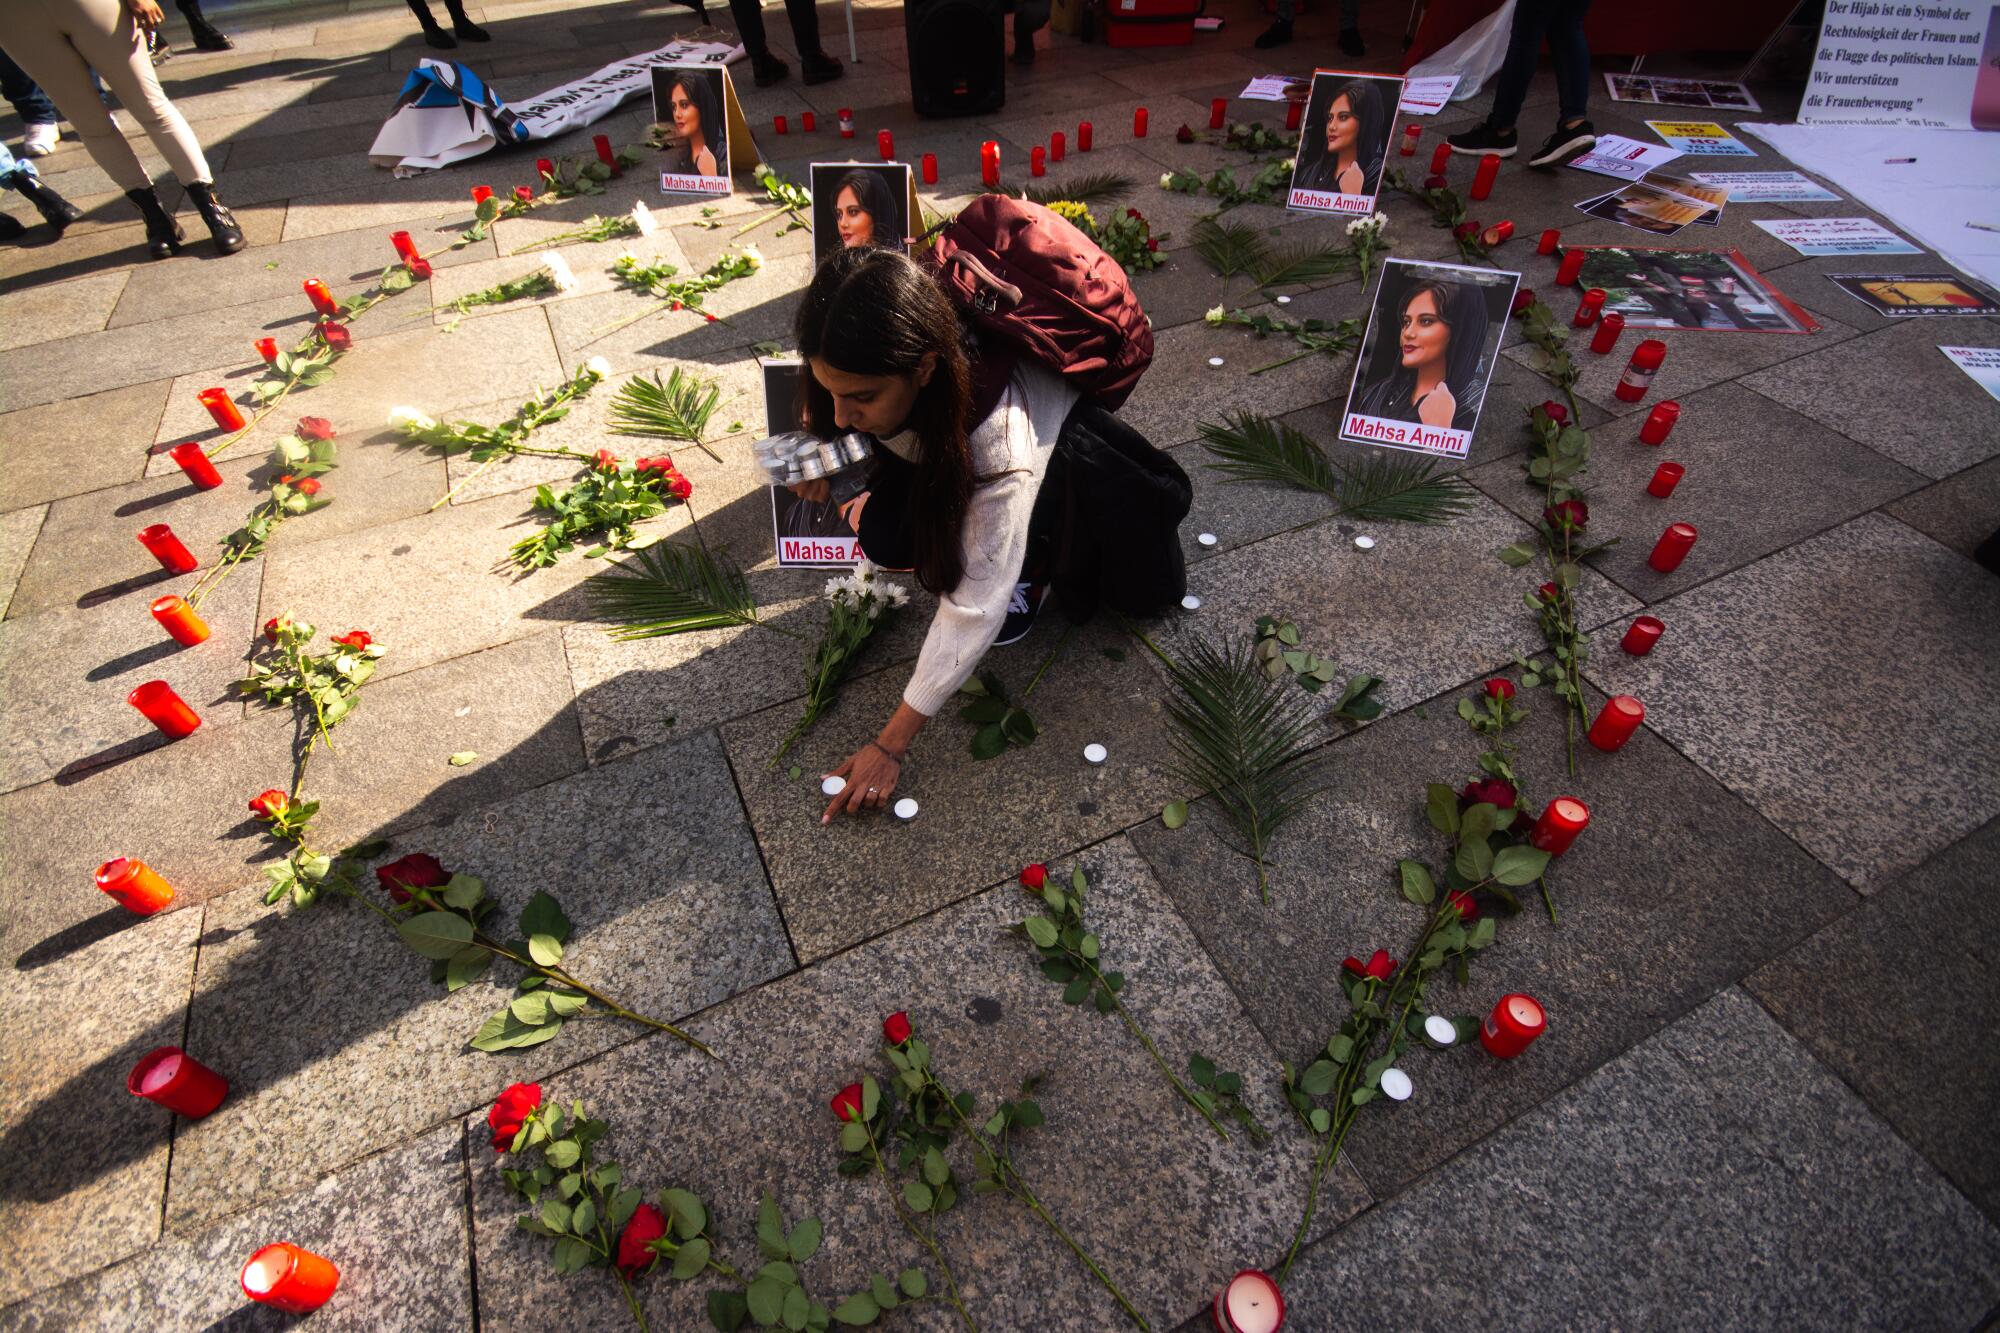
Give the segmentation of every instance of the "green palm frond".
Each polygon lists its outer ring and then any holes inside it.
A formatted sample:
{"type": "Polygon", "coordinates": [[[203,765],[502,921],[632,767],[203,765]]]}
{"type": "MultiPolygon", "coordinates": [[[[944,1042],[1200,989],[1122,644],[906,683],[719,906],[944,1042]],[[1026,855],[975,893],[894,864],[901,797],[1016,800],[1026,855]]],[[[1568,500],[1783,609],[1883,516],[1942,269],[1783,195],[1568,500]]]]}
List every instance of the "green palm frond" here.
{"type": "Polygon", "coordinates": [[[1269,246],[1260,228],[1246,223],[1223,222],[1213,214],[1198,220],[1192,232],[1193,247],[1226,279],[1240,272],[1255,272],[1271,258],[1269,246]]]}
{"type": "Polygon", "coordinates": [[[661,542],[638,552],[633,560],[616,565],[586,583],[594,612],[601,618],[618,622],[607,633],[616,640],[636,640],[696,630],[760,624],[755,603],[741,570],[720,562],[698,546],[661,542]]]}
{"type": "Polygon", "coordinates": [[[1114,172],[1099,172],[1076,176],[1063,183],[1031,184],[1017,191],[1010,191],[1033,202],[1045,205],[1058,201],[1067,200],[1087,204],[1111,204],[1120,202],[1130,196],[1135,185],[1130,177],[1114,172]]]}
{"type": "Polygon", "coordinates": [[[1433,524],[1448,521],[1466,512],[1476,501],[1470,487],[1456,475],[1436,476],[1431,461],[1372,453],[1346,466],[1334,463],[1314,440],[1290,425],[1249,412],[1227,416],[1221,424],[1203,423],[1199,430],[1204,447],[1219,461],[1206,464],[1234,483],[1272,484],[1321,493],[1333,501],[1337,509],[1329,516],[1433,524]]]}
{"type": "Polygon", "coordinates": [[[1261,671],[1248,640],[1230,639],[1218,642],[1197,636],[1180,662],[1169,661],[1175,694],[1167,705],[1178,778],[1214,797],[1221,812],[1244,838],[1248,857],[1256,863],[1260,893],[1265,904],[1270,902],[1267,853],[1272,837],[1318,793],[1317,720],[1304,695],[1261,671]]]}
{"type": "Polygon", "coordinates": [[[1269,253],[1264,262],[1250,266],[1250,273],[1261,289],[1322,282],[1358,268],[1358,262],[1351,250],[1338,241],[1298,242],[1269,253]]]}
{"type": "Polygon", "coordinates": [[[714,381],[692,376],[676,365],[664,384],[655,373],[651,378],[635,375],[621,388],[612,403],[613,434],[654,437],[693,443],[718,462],[722,461],[705,442],[704,435],[720,400],[720,389],[714,381]]]}

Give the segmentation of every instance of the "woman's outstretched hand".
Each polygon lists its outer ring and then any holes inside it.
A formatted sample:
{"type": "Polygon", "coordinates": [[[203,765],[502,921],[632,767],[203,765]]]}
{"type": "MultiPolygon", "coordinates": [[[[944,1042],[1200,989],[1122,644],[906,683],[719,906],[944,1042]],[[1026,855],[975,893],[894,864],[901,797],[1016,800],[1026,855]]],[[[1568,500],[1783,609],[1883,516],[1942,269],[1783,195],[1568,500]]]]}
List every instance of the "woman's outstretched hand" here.
{"type": "Polygon", "coordinates": [[[822,817],[822,825],[828,824],[838,811],[855,814],[867,809],[885,809],[900,778],[901,763],[878,745],[871,742],[834,769],[830,775],[845,778],[847,786],[831,800],[822,817]]]}
{"type": "Polygon", "coordinates": [[[140,28],[147,31],[157,30],[163,22],[164,15],[156,0],[125,0],[126,8],[132,15],[140,28]]]}

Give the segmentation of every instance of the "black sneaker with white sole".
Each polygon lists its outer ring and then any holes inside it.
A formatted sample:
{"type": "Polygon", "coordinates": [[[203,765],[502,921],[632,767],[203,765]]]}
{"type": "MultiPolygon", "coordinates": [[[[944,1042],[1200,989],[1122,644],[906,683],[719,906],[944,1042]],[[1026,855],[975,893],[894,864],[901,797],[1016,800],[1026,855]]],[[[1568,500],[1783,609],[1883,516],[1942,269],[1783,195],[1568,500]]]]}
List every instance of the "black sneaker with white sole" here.
{"type": "Polygon", "coordinates": [[[1513,130],[1500,131],[1482,123],[1473,129],[1449,136],[1447,142],[1454,153],[1482,156],[1490,153],[1502,158],[1512,157],[1518,150],[1518,132],[1513,130]]]}
{"type": "Polygon", "coordinates": [[[1019,641],[1030,632],[1045,601],[1049,590],[1046,583],[1019,583],[1015,587],[1001,631],[995,642],[995,646],[1004,646],[1019,641]]]}
{"type": "Polygon", "coordinates": [[[1597,140],[1591,123],[1586,120],[1573,127],[1566,128],[1559,125],[1555,131],[1528,159],[1529,165],[1537,167],[1552,165],[1593,147],[1597,140]]]}

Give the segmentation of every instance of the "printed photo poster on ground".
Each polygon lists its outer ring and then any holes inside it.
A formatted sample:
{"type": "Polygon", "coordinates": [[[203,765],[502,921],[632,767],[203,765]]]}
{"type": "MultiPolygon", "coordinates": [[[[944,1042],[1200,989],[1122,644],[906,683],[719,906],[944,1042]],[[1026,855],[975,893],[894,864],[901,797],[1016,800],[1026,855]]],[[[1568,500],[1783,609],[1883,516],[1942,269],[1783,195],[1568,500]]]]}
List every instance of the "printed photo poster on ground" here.
{"type": "Polygon", "coordinates": [[[843,248],[873,245],[909,250],[913,220],[922,218],[910,167],[904,163],[814,163],[809,165],[810,223],[815,266],[843,248]]]}
{"type": "Polygon", "coordinates": [[[1583,289],[1599,288],[1606,292],[1604,311],[1620,313],[1631,330],[1667,329],[1808,334],[1819,328],[1817,322],[1770,284],[1737,250],[1705,251],[1603,246],[1578,247],[1586,257],[1577,284],[1583,289]]]}
{"type": "Polygon", "coordinates": [[[1848,124],[1989,130],[2000,129],[2000,6],[1986,0],[1826,0],[1815,61],[1796,120],[1803,124],[1848,124]]]}
{"type": "Polygon", "coordinates": [[[661,175],[661,192],[723,197],[731,192],[732,163],[753,164],[759,157],[726,68],[720,65],[683,65],[655,68],[651,73],[655,123],[666,131],[668,161],[661,175]]]}
{"type": "Polygon", "coordinates": [[[2000,348],[1976,347],[1940,346],[1939,350],[1997,401],[2000,401],[2000,348]]]}
{"type": "Polygon", "coordinates": [[[1720,123],[1710,122],[1650,120],[1644,122],[1669,147],[1682,154],[1697,155],[1755,157],[1755,151],[1733,136],[1720,123]]]}
{"type": "Polygon", "coordinates": [[[1742,203],[1813,201],[1820,202],[1839,201],[1841,197],[1796,171],[1770,172],[1689,172],[1689,178],[1699,183],[1727,189],[1731,200],[1742,203]]]}
{"type": "Polygon", "coordinates": [[[1866,254],[1920,254],[1923,250],[1868,218],[1795,218],[1778,220],[1754,219],[1755,225],[1805,256],[1828,256],[1866,254]]]}
{"type": "MultiPolygon", "coordinates": [[[[812,478],[826,483],[823,498],[801,496],[785,485],[771,485],[775,555],[778,565],[796,567],[849,567],[862,557],[858,540],[845,512],[866,488],[867,468],[852,467],[831,476],[812,478]]],[[[804,431],[805,393],[808,371],[803,361],[795,358],[776,358],[760,361],[768,432],[772,436],[804,431]]]]}
{"type": "Polygon", "coordinates": [[[1467,456],[1502,340],[1520,274],[1466,266],[1390,259],[1385,264],[1361,346],[1340,431],[1341,440],[1461,459],[1467,456]]]}
{"type": "Polygon", "coordinates": [[[1954,274],[1916,273],[1827,274],[1828,281],[1885,318],[2000,316],[2000,302],[1954,274]]]}
{"type": "Polygon", "coordinates": [[[1404,82],[1402,78],[1318,69],[1313,76],[1287,201],[1290,210],[1364,216],[1374,213],[1394,133],[1404,82]]]}

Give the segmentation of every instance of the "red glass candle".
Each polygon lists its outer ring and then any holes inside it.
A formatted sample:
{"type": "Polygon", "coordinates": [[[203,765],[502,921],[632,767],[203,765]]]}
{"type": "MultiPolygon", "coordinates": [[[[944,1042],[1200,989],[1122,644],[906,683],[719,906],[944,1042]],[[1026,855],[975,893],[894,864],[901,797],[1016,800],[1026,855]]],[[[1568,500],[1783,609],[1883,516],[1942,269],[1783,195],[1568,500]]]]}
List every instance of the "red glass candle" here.
{"type": "Polygon", "coordinates": [[[1133,122],[1133,135],[1137,138],[1143,138],[1147,136],[1149,117],[1147,109],[1142,106],[1135,110],[1133,122]]]}
{"type": "Polygon", "coordinates": [[[1675,522],[1665,530],[1648,558],[1649,565],[1658,572],[1669,573],[1678,568],[1696,541],[1698,535],[1695,526],[1683,522],[1675,522]]]}
{"type": "Polygon", "coordinates": [[[1590,817],[1587,805],[1574,798],[1565,796],[1553,799],[1530,830],[1529,839],[1530,845],[1553,856],[1561,855],[1588,825],[1590,817]]]}
{"type": "Polygon", "coordinates": [[[1046,160],[1045,151],[1041,145],[1031,147],[1030,154],[1030,174],[1034,177],[1040,177],[1046,175],[1046,160]]]}
{"type": "Polygon", "coordinates": [[[1407,157],[1413,156],[1421,138],[1422,132],[1422,126],[1412,124],[1406,126],[1399,150],[1399,155],[1407,157]]]}
{"type": "Polygon", "coordinates": [[[1209,122],[1209,129],[1223,129],[1226,122],[1227,98],[1211,98],[1209,122]]]}
{"type": "Polygon", "coordinates": [[[251,1299],[290,1314],[305,1314],[321,1306],[333,1295],[339,1280],[338,1268],[325,1258],[291,1244],[280,1242],[260,1248],[245,1264],[239,1279],[243,1290],[251,1299]]]}
{"type": "Polygon", "coordinates": [[[163,909],[173,900],[174,892],[170,884],[143,862],[135,858],[118,857],[99,866],[95,874],[95,881],[101,890],[135,914],[149,916],[163,909]]]}
{"type": "Polygon", "coordinates": [[[158,561],[163,568],[174,574],[191,572],[199,566],[197,560],[166,524],[155,524],[141,530],[136,538],[158,561]]]}
{"type": "Polygon", "coordinates": [[[136,708],[165,735],[172,739],[181,739],[193,733],[201,724],[201,718],[163,681],[155,680],[142,683],[128,695],[128,703],[136,708]]]}
{"type": "Polygon", "coordinates": [[[128,1091],[163,1106],[177,1114],[190,1119],[199,1119],[213,1112],[228,1093],[228,1080],[174,1046],[164,1046],[149,1052],[129,1071],[127,1083],[128,1091]]]}
{"type": "Polygon", "coordinates": [[[1626,369],[1614,389],[1615,397],[1624,402],[1638,402],[1645,396],[1657,371],[1667,352],[1666,344],[1656,339],[1647,339],[1638,344],[1626,369]]]}
{"type": "Polygon", "coordinates": [[[878,152],[881,161],[887,162],[894,161],[895,155],[893,132],[887,129],[880,129],[877,136],[878,152]]]}
{"type": "Polygon", "coordinates": [[[275,363],[279,350],[275,339],[269,337],[256,340],[254,345],[260,357],[267,365],[275,363]]]}
{"type": "Polygon", "coordinates": [[[1441,142],[1434,149],[1430,162],[1429,175],[1435,175],[1444,174],[1453,152],[1448,142],[1441,142]]]}
{"type": "Polygon", "coordinates": [[[1648,494],[1657,498],[1668,498],[1684,475],[1684,466],[1676,462],[1664,462],[1659,465],[1647,488],[1648,494]]]}
{"type": "MultiPolygon", "coordinates": [[[[481,204],[487,199],[492,197],[493,191],[490,186],[480,185],[472,188],[470,194],[471,199],[475,206],[481,204]]],[[[333,313],[328,310],[321,313],[333,313]]]]}
{"type": "Polygon", "coordinates": [[[181,468],[192,484],[201,489],[212,489],[222,485],[222,477],[209,459],[199,443],[190,441],[177,446],[167,454],[181,468]]]}
{"type": "Polygon", "coordinates": [[[537,158],[536,162],[537,174],[546,179],[551,178],[555,175],[553,160],[546,158],[537,158]]]}
{"type": "Polygon", "coordinates": [[[1479,1040],[1488,1053],[1498,1058],[1510,1059],[1519,1055],[1545,1030],[1546,1016],[1542,1006],[1530,996],[1517,993],[1503,996],[1482,1023],[1479,1040]]]}
{"type": "Polygon", "coordinates": [[[617,159],[608,135],[598,134],[593,137],[593,147],[600,162],[612,168],[614,175],[617,171],[617,159]]]}
{"type": "Polygon", "coordinates": [[[1677,421],[1681,407],[1676,400],[1665,400],[1655,405],[1642,425],[1639,435],[1640,443],[1648,445],[1659,445],[1667,438],[1677,421]]]}
{"type": "Polygon", "coordinates": [[[855,125],[852,109],[843,107],[837,110],[837,120],[840,137],[853,139],[855,132],[855,125]]]}
{"type": "Polygon", "coordinates": [[[1583,251],[1576,249],[1565,250],[1556,277],[1556,284],[1565,286],[1574,285],[1577,281],[1586,257],[1583,251]]]}
{"type": "Polygon", "coordinates": [[[1559,243],[1560,231],[1554,228],[1543,230],[1540,236],[1536,253],[1545,256],[1555,253],[1559,243]]]}
{"type": "Polygon", "coordinates": [[[210,635],[210,629],[194,610],[179,596],[167,595],[154,600],[150,605],[151,614],[175,641],[185,646],[193,646],[206,640],[210,635]]]}
{"type": "Polygon", "coordinates": [[[1305,99],[1301,98],[1287,98],[1286,129],[1295,131],[1300,128],[1306,104],[1305,99]]]}
{"type": "Polygon", "coordinates": [[[1620,646],[1626,653],[1636,656],[1649,654],[1663,633],[1664,623],[1658,619],[1649,615],[1636,618],[1621,640],[1620,646]]]}
{"type": "Polygon", "coordinates": [[[303,290],[316,311],[324,317],[338,314],[339,304],[323,281],[315,278],[310,278],[303,281],[303,290]]]}
{"type": "Polygon", "coordinates": [[[1275,1333],[1283,1327],[1286,1306],[1275,1282],[1263,1272],[1252,1269],[1237,1273],[1215,1299],[1212,1312],[1217,1333],[1275,1333]]]}
{"type": "Polygon", "coordinates": [[[806,111],[801,114],[803,132],[816,132],[816,116],[814,112],[806,111]]]}
{"type": "Polygon", "coordinates": [[[1606,292],[1599,288],[1592,288],[1584,292],[1572,320],[1572,327],[1587,327],[1596,321],[1600,310],[1606,298],[1606,292]]]}
{"type": "Polygon", "coordinates": [[[1077,135],[1078,148],[1081,153],[1091,151],[1093,144],[1093,123],[1088,121],[1083,121],[1078,124],[1077,135]]]}
{"type": "Polygon", "coordinates": [[[921,169],[922,179],[925,184],[936,184],[938,179],[938,169],[936,156],[932,153],[924,153],[921,159],[921,169]]]}
{"type": "Polygon", "coordinates": [[[1597,354],[1605,354],[1612,350],[1621,334],[1625,324],[1624,316],[1616,311],[1604,313],[1590,344],[1590,350],[1597,354]]]}
{"type": "Polygon", "coordinates": [[[787,117],[783,115],[776,115],[773,120],[774,130],[776,134],[782,136],[788,134],[788,124],[787,117]]]}
{"type": "Polygon", "coordinates": [[[1510,221],[1504,220],[1486,229],[1482,234],[1482,243],[1489,249],[1501,244],[1512,237],[1515,231],[1515,225],[1510,221]]]}
{"type": "Polygon", "coordinates": [[[1056,162],[1064,161],[1066,154],[1067,140],[1064,131],[1052,131],[1049,148],[1049,160],[1056,162]]]}
{"type": "Polygon", "coordinates": [[[1487,199],[1499,172],[1501,160],[1497,154],[1488,153],[1481,156],[1469,194],[1469,198],[1475,201],[1487,199]]]}
{"type": "Polygon", "coordinates": [[[242,430],[246,423],[241,413],[231,399],[227,389],[219,388],[202,389],[196,397],[220,429],[233,432],[242,430]]]}
{"type": "Polygon", "coordinates": [[[981,171],[983,184],[989,188],[998,187],[1000,178],[1000,146],[994,141],[985,141],[981,147],[981,171]]]}
{"type": "Polygon", "coordinates": [[[391,232],[389,238],[393,248],[400,259],[406,263],[421,256],[410,233],[406,231],[391,232]]]}
{"type": "Polygon", "coordinates": [[[1610,698],[1594,720],[1587,734],[1588,741],[1598,749],[1608,752],[1616,751],[1629,741],[1644,719],[1645,711],[1642,702],[1630,695],[1617,695],[1610,698]]]}

